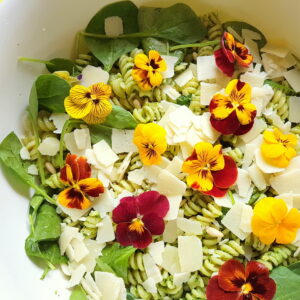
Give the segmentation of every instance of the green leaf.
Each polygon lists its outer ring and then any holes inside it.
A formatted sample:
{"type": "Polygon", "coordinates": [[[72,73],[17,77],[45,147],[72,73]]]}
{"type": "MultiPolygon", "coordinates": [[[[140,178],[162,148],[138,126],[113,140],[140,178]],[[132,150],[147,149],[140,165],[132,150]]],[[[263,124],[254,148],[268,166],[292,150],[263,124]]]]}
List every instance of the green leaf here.
{"type": "Polygon", "coordinates": [[[91,140],[92,144],[96,144],[98,142],[102,140],[105,140],[111,147],[112,142],[111,138],[112,134],[112,128],[107,127],[102,125],[96,124],[98,125],[89,125],[90,134],[91,136],[91,140]]]}
{"type": "Polygon", "coordinates": [[[289,269],[298,275],[300,275],[300,260],[299,262],[289,265],[288,268],[289,269]]]}
{"type": "Polygon", "coordinates": [[[133,129],[137,126],[137,122],[131,113],[123,108],[119,106],[114,105],[112,111],[105,121],[102,125],[104,125],[108,127],[120,129],[133,129]]]}
{"type": "Polygon", "coordinates": [[[37,213],[39,208],[43,202],[44,201],[44,197],[38,194],[34,194],[31,199],[30,202],[30,208],[29,217],[31,228],[31,232],[35,231],[34,230],[34,225],[36,218],[37,213]]]}
{"type": "Polygon", "coordinates": [[[37,79],[35,83],[36,90],[38,101],[39,107],[56,113],[65,113],[64,103],[64,99],[69,95],[69,91],[71,87],[69,83],[63,79],[55,75],[49,74],[45,75],[40,75],[37,79]]]}
{"type": "Polygon", "coordinates": [[[72,75],[76,72],[77,68],[74,62],[68,59],[60,58],[55,58],[48,61],[50,62],[46,64],[46,69],[47,67],[48,71],[52,73],[56,71],[67,71],[72,75]]]}
{"type": "Polygon", "coordinates": [[[60,236],[61,232],[61,228],[60,224],[61,222],[61,218],[57,215],[55,207],[47,203],[44,203],[39,209],[36,218],[34,228],[34,232],[33,236],[34,238],[37,242],[46,241],[53,241],[57,240],[60,236]]]}
{"type": "Polygon", "coordinates": [[[241,36],[242,36],[242,29],[247,29],[258,33],[262,36],[261,40],[256,41],[259,48],[259,49],[265,46],[267,42],[267,41],[263,33],[255,27],[245,22],[235,21],[231,21],[223,24],[223,27],[226,31],[228,27],[230,27],[234,30],[241,36]]]}
{"type": "Polygon", "coordinates": [[[266,80],[265,80],[264,84],[268,84],[269,85],[274,89],[282,91],[284,93],[289,96],[299,96],[300,93],[296,93],[293,89],[288,86],[283,85],[279,83],[269,79],[268,79],[266,80]]]}
{"type": "MultiPolygon", "coordinates": [[[[86,33],[105,34],[104,23],[106,18],[113,16],[119,16],[123,22],[123,33],[133,33],[138,31],[138,25],[137,21],[138,9],[132,1],[120,1],[106,6],[99,11],[90,21],[86,29],[86,33]]],[[[86,43],[91,52],[103,63],[105,70],[109,71],[118,58],[122,55],[129,52],[138,46],[138,39],[133,38],[129,39],[103,39],[101,40],[89,37],[86,37],[86,43]]]]}
{"type": "Polygon", "coordinates": [[[142,46],[145,52],[146,53],[147,53],[151,50],[155,50],[159,52],[161,54],[168,54],[169,50],[169,46],[168,41],[164,40],[156,39],[157,38],[147,37],[149,38],[144,38],[142,41],[142,46]]]}
{"type": "Polygon", "coordinates": [[[70,298],[69,300],[86,300],[88,299],[85,292],[82,287],[81,285],[76,285],[78,286],[75,286],[71,293],[70,298]]]}
{"type": "Polygon", "coordinates": [[[179,3],[167,8],[158,9],[146,7],[140,7],[138,19],[140,31],[147,33],[150,36],[170,40],[180,44],[186,44],[198,41],[202,41],[205,37],[207,32],[206,28],[193,10],[188,5],[181,3],[179,3]]]}
{"type": "Polygon", "coordinates": [[[188,96],[181,95],[178,99],[177,97],[176,103],[180,105],[184,105],[188,107],[189,107],[191,101],[192,95],[188,95],[188,96]]]}
{"type": "Polygon", "coordinates": [[[114,272],[117,276],[121,277],[126,281],[127,281],[127,277],[129,260],[130,256],[137,250],[131,246],[129,247],[125,247],[119,246],[121,245],[116,243],[103,249],[102,254],[102,256],[98,257],[96,261],[97,261],[96,269],[94,270],[98,270],[97,267],[100,269],[106,265],[108,265],[114,272]]]}
{"type": "Polygon", "coordinates": [[[137,299],[134,295],[129,292],[127,292],[126,299],[127,300],[133,300],[137,299]]]}
{"type": "Polygon", "coordinates": [[[100,259],[97,259],[95,270],[98,271],[113,273],[115,273],[113,269],[106,263],[100,259]]]}
{"type": "Polygon", "coordinates": [[[287,268],[288,267],[279,267],[275,269],[271,273],[270,277],[273,278],[276,284],[276,293],[274,299],[275,300],[294,300],[299,298],[300,290],[300,276],[295,273],[287,268]]]}

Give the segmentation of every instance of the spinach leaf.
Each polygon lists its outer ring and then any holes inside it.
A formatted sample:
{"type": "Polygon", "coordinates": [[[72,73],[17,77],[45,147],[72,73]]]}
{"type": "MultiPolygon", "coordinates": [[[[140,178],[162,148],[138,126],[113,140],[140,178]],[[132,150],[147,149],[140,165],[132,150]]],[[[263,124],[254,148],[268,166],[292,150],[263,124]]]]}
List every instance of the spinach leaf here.
{"type": "Polygon", "coordinates": [[[155,50],[159,52],[161,54],[168,54],[169,48],[168,41],[164,40],[156,39],[157,38],[147,37],[149,38],[144,38],[142,41],[142,46],[145,52],[146,53],[147,53],[151,50],[155,50]]]}
{"type": "Polygon", "coordinates": [[[300,260],[299,262],[289,265],[288,268],[289,269],[298,275],[300,275],[300,260]]]}
{"type": "Polygon", "coordinates": [[[96,261],[97,261],[97,264],[95,270],[101,270],[101,267],[108,265],[114,272],[117,276],[122,277],[126,282],[127,280],[127,276],[129,260],[130,256],[137,250],[131,246],[127,247],[123,247],[116,243],[103,249],[102,254],[102,256],[98,257],[96,261]]]}
{"type": "Polygon", "coordinates": [[[36,218],[37,213],[39,208],[43,202],[44,201],[44,197],[38,194],[34,194],[31,199],[30,202],[29,220],[30,221],[31,231],[32,233],[34,230],[34,225],[36,218]]]}
{"type": "Polygon", "coordinates": [[[69,95],[69,91],[71,87],[69,83],[63,79],[55,75],[48,74],[46,75],[40,75],[37,79],[35,83],[36,91],[38,100],[38,104],[40,108],[48,110],[52,112],[59,113],[65,113],[64,103],[64,99],[69,95]]]}
{"type": "Polygon", "coordinates": [[[114,273],[114,270],[106,263],[100,259],[97,259],[95,270],[98,271],[113,273],[114,273]]]}
{"type": "Polygon", "coordinates": [[[102,125],[113,128],[122,129],[133,129],[137,126],[137,122],[131,113],[123,108],[119,106],[114,105],[112,111],[105,121],[102,125]]]}
{"type": "Polygon", "coordinates": [[[287,268],[288,267],[278,267],[273,270],[270,276],[272,278],[273,278],[276,283],[276,293],[274,299],[275,300],[293,300],[298,299],[300,292],[300,276],[295,273],[287,268]]]}
{"type": "Polygon", "coordinates": [[[55,209],[56,208],[51,205],[47,203],[44,203],[39,209],[36,217],[33,235],[33,237],[37,242],[46,241],[53,241],[57,240],[60,236],[61,232],[61,226],[60,228],[61,219],[57,214],[55,209]]]}
{"type": "Polygon", "coordinates": [[[56,71],[68,71],[72,76],[77,70],[76,64],[72,61],[68,59],[60,58],[54,58],[52,59],[46,63],[46,67],[48,70],[48,71],[52,73],[56,71]]]}
{"type": "Polygon", "coordinates": [[[241,37],[242,33],[242,29],[246,29],[259,33],[261,36],[261,40],[256,41],[259,48],[260,49],[266,45],[267,41],[265,37],[262,32],[255,27],[245,22],[234,21],[230,21],[223,24],[224,29],[227,30],[228,27],[230,27],[236,31],[241,37]]]}
{"type": "Polygon", "coordinates": [[[91,138],[92,145],[102,140],[105,140],[111,147],[112,142],[111,138],[112,134],[112,128],[107,127],[102,125],[96,124],[98,125],[90,125],[89,127],[91,138]]]}
{"type": "Polygon", "coordinates": [[[82,287],[81,285],[78,285],[73,288],[75,289],[73,289],[69,300],[86,300],[88,299],[85,292],[82,287]]]}
{"type": "MultiPolygon", "coordinates": [[[[119,16],[123,22],[123,29],[124,33],[133,33],[138,31],[138,25],[137,21],[138,9],[132,1],[120,1],[106,6],[99,11],[90,21],[86,29],[86,33],[105,34],[105,29],[104,27],[105,19],[112,16],[119,16]]],[[[105,70],[109,71],[118,58],[122,55],[136,48],[138,44],[138,40],[134,38],[122,39],[117,38],[111,39],[101,39],[101,40],[90,37],[86,37],[86,43],[91,52],[103,63],[105,70]]]]}
{"type": "Polygon", "coordinates": [[[127,300],[133,300],[137,299],[134,295],[129,292],[127,292],[126,299],[127,300]]]}
{"type": "Polygon", "coordinates": [[[26,165],[22,161],[19,153],[22,147],[21,143],[15,133],[11,132],[2,142],[0,145],[0,158],[4,165],[13,171],[13,173],[21,179],[24,183],[33,188],[36,192],[44,197],[49,203],[55,204],[56,202],[54,199],[47,195],[46,191],[41,187],[36,184],[32,175],[28,174],[26,165]]]}
{"type": "Polygon", "coordinates": [[[159,9],[144,7],[140,8],[138,19],[140,31],[147,33],[150,36],[170,40],[180,44],[186,44],[198,41],[202,41],[205,37],[207,32],[206,28],[200,19],[190,7],[183,3],[179,3],[170,7],[159,9]]]}
{"type": "Polygon", "coordinates": [[[192,95],[188,95],[188,96],[181,95],[178,99],[177,97],[176,103],[180,105],[184,105],[188,107],[189,107],[191,101],[192,95]]]}

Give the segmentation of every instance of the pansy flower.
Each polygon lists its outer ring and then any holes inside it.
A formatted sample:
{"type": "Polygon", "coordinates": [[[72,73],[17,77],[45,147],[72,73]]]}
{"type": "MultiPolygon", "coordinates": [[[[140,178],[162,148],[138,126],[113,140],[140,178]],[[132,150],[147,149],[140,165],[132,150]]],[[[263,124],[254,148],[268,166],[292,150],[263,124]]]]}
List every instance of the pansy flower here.
{"type": "Polygon", "coordinates": [[[251,64],[253,60],[253,56],[249,52],[245,45],[238,42],[234,39],[233,35],[225,31],[221,40],[221,48],[215,51],[214,53],[216,64],[220,70],[228,76],[232,77],[234,70],[234,65],[236,61],[241,67],[247,67],[251,64]]]}
{"type": "Polygon", "coordinates": [[[239,80],[235,79],[235,80],[230,81],[225,90],[226,95],[218,93],[214,95],[210,103],[210,111],[211,115],[210,120],[212,127],[222,134],[227,135],[231,134],[238,135],[242,135],[248,132],[253,126],[255,117],[257,112],[255,105],[251,103],[251,86],[247,83],[245,83],[239,80]]]}
{"type": "Polygon", "coordinates": [[[141,161],[146,165],[156,165],[160,164],[161,160],[161,155],[166,151],[167,147],[166,136],[166,132],[164,128],[157,124],[153,123],[149,123],[147,124],[139,124],[136,128],[134,132],[134,137],[133,142],[137,147],[139,151],[141,161]]]}
{"type": "Polygon", "coordinates": [[[119,205],[112,211],[112,220],[117,224],[116,231],[116,238],[119,243],[124,246],[132,245],[136,248],[144,249],[152,242],[152,235],[161,235],[164,231],[165,226],[163,217],[165,217],[169,209],[169,202],[166,197],[155,191],[149,191],[143,193],[136,197],[128,197],[122,198],[119,205]]]}
{"type": "Polygon", "coordinates": [[[60,170],[60,179],[63,183],[69,187],[62,191],[58,196],[58,202],[62,205],[69,208],[86,209],[90,207],[93,202],[87,198],[87,196],[96,197],[100,194],[104,192],[104,188],[102,182],[98,179],[94,178],[90,178],[91,174],[91,168],[87,161],[85,157],[78,157],[75,155],[68,154],[66,158],[66,163],[64,167],[60,170]]]}
{"type": "Polygon", "coordinates": [[[69,84],[73,86],[77,84],[79,81],[77,77],[75,77],[71,76],[69,72],[67,71],[55,71],[53,74],[63,79],[69,83],[69,84]]]}
{"type": "Polygon", "coordinates": [[[269,277],[269,271],[265,265],[256,261],[251,261],[247,263],[246,267],[237,260],[231,259],[223,264],[219,270],[218,275],[212,277],[209,282],[206,291],[207,300],[272,300],[276,291],[276,284],[274,280],[269,277]]]}
{"type": "Polygon", "coordinates": [[[112,109],[112,105],[109,101],[110,96],[112,91],[110,86],[106,84],[102,83],[98,83],[87,87],[81,85],[77,85],[71,88],[69,96],[65,98],[64,104],[66,111],[72,118],[79,119],[83,119],[86,123],[91,124],[97,124],[103,122],[107,116],[111,113],[112,109]]]}
{"type": "Polygon", "coordinates": [[[289,210],[284,200],[276,198],[271,197],[267,197],[262,199],[255,205],[253,213],[252,222],[252,228],[253,234],[257,236],[262,243],[269,245],[275,241],[280,244],[290,244],[295,240],[297,232],[300,228],[300,213],[298,209],[294,208],[289,210]]]}
{"type": "Polygon", "coordinates": [[[261,146],[261,153],[265,161],[271,165],[281,168],[284,168],[288,166],[292,158],[294,158],[297,154],[295,147],[297,146],[298,142],[296,135],[292,134],[283,134],[277,127],[273,130],[268,130],[264,131],[263,136],[263,142],[261,146]]]}
{"type": "Polygon", "coordinates": [[[150,50],[148,57],[144,54],[139,54],[135,56],[134,61],[134,67],[132,71],[132,75],[134,79],[142,90],[150,90],[154,87],[160,86],[163,79],[162,72],[165,72],[167,68],[166,62],[164,60],[156,50],[150,50]]]}
{"type": "Polygon", "coordinates": [[[217,197],[221,197],[225,196],[230,186],[235,184],[237,177],[237,168],[234,161],[230,156],[222,155],[222,146],[220,145],[213,146],[211,143],[201,142],[195,145],[192,155],[185,160],[182,167],[182,171],[189,174],[187,177],[187,184],[194,189],[196,189],[205,194],[217,197]]]}

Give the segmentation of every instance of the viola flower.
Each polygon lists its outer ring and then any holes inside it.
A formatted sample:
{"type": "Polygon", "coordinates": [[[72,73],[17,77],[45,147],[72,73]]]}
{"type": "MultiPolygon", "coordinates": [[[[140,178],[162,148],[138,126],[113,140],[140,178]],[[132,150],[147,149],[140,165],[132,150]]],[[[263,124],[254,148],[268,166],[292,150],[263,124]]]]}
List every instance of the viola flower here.
{"type": "Polygon", "coordinates": [[[74,86],[75,85],[79,82],[78,78],[76,77],[71,76],[69,72],[67,71],[55,71],[53,74],[67,81],[70,85],[74,86]]]}
{"type": "Polygon", "coordinates": [[[132,75],[134,79],[142,90],[150,90],[154,87],[160,86],[163,79],[162,72],[165,72],[167,68],[166,62],[164,60],[156,50],[150,50],[148,57],[144,54],[139,54],[135,56],[134,61],[134,67],[132,71],[132,75]]]}
{"type": "Polygon", "coordinates": [[[230,186],[235,184],[237,177],[237,168],[234,161],[230,156],[222,155],[222,146],[220,145],[213,146],[211,143],[201,142],[195,145],[192,155],[185,160],[182,167],[182,171],[189,174],[187,177],[187,184],[191,187],[205,194],[217,197],[221,197],[225,196],[230,186]]]}
{"type": "Polygon", "coordinates": [[[236,79],[230,81],[225,90],[227,96],[218,93],[214,95],[210,103],[210,112],[211,114],[210,121],[213,128],[222,134],[226,135],[233,134],[238,135],[242,135],[248,132],[253,126],[255,117],[257,112],[255,105],[251,103],[251,86],[248,84],[236,79]]]}
{"type": "Polygon", "coordinates": [[[85,196],[97,197],[104,192],[104,188],[102,182],[98,179],[94,178],[90,178],[91,174],[91,168],[87,161],[85,157],[78,157],[75,155],[68,154],[66,158],[66,164],[60,171],[60,179],[63,183],[69,187],[61,192],[58,196],[58,202],[62,205],[69,208],[75,208],[84,210],[91,206],[92,202],[85,196]]]}
{"type": "Polygon", "coordinates": [[[206,291],[207,300],[272,300],[276,291],[276,284],[273,279],[269,277],[269,271],[265,265],[256,261],[251,261],[247,263],[246,267],[237,260],[231,259],[223,264],[219,270],[218,275],[212,277],[209,282],[206,291]]]}
{"type": "Polygon", "coordinates": [[[284,168],[288,166],[292,158],[297,155],[295,148],[297,146],[298,142],[297,136],[293,134],[283,134],[277,127],[273,130],[268,130],[264,131],[263,136],[263,142],[261,146],[261,153],[265,161],[271,165],[281,168],[284,168]]]}
{"type": "Polygon", "coordinates": [[[163,217],[165,217],[169,209],[169,201],[166,197],[155,191],[147,191],[136,197],[128,197],[122,198],[119,205],[112,211],[112,220],[117,224],[116,231],[116,238],[119,243],[124,246],[132,245],[136,248],[144,249],[152,242],[152,235],[159,235],[163,234],[165,226],[163,217]]]}
{"type": "Polygon", "coordinates": [[[79,119],[83,119],[86,123],[91,124],[97,124],[103,122],[107,116],[111,113],[112,109],[112,105],[109,101],[110,96],[112,91],[110,86],[106,84],[102,83],[98,83],[87,87],[81,85],[77,85],[71,88],[69,96],[65,98],[64,104],[66,111],[72,118],[79,119]]]}
{"type": "Polygon", "coordinates": [[[139,124],[136,128],[134,132],[134,137],[133,142],[137,147],[139,151],[141,161],[146,165],[156,165],[160,164],[161,160],[161,155],[166,151],[167,147],[166,136],[166,132],[164,128],[157,124],[153,123],[149,123],[147,124],[139,124]]]}
{"type": "Polygon", "coordinates": [[[228,76],[232,77],[234,70],[234,65],[236,61],[240,66],[245,67],[249,67],[253,60],[253,56],[249,52],[247,48],[242,44],[238,42],[234,39],[233,35],[225,31],[221,40],[221,48],[215,51],[214,53],[216,64],[220,70],[228,76]]]}
{"type": "Polygon", "coordinates": [[[277,244],[290,244],[295,240],[297,232],[300,227],[300,213],[298,209],[294,208],[288,211],[288,208],[284,200],[276,198],[271,197],[267,197],[262,199],[255,205],[253,213],[252,222],[252,228],[253,234],[259,238],[261,242],[268,245],[272,243],[276,240],[277,244]]]}

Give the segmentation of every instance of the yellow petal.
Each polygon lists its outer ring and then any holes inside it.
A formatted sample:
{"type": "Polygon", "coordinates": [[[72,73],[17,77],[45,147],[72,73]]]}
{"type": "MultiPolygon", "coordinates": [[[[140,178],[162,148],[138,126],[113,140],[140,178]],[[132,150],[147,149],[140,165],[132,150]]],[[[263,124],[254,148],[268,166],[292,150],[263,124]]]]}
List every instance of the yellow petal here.
{"type": "Polygon", "coordinates": [[[274,220],[274,224],[277,224],[281,223],[286,216],[288,212],[288,209],[286,204],[284,200],[276,198],[273,199],[277,199],[273,202],[272,206],[266,208],[264,209],[269,209],[274,220]]]}
{"type": "Polygon", "coordinates": [[[265,132],[264,130],[263,137],[265,141],[266,142],[274,144],[277,144],[278,142],[278,141],[275,136],[274,132],[275,130],[274,131],[266,130],[265,132]]]}
{"type": "Polygon", "coordinates": [[[228,97],[221,94],[216,94],[213,98],[212,100],[216,106],[217,107],[214,107],[212,111],[212,115],[217,119],[224,119],[228,117],[234,110],[234,108],[229,98],[228,97]]]}
{"type": "Polygon", "coordinates": [[[240,124],[245,125],[249,124],[253,119],[252,115],[256,110],[256,108],[254,104],[250,103],[244,103],[246,104],[241,104],[236,108],[236,112],[238,120],[239,120],[240,124]]]}
{"type": "Polygon", "coordinates": [[[145,70],[150,70],[149,61],[148,57],[144,54],[137,54],[134,59],[135,66],[140,69],[145,70]]]}
{"type": "Polygon", "coordinates": [[[80,104],[75,103],[71,97],[66,97],[64,101],[64,105],[67,113],[73,118],[77,119],[81,119],[87,115],[91,111],[92,107],[92,103],[91,101],[80,104]]]}
{"type": "Polygon", "coordinates": [[[265,159],[270,158],[276,158],[282,155],[286,152],[286,148],[281,144],[276,144],[262,143],[261,147],[261,151],[262,155],[265,159]]]}
{"type": "Polygon", "coordinates": [[[143,90],[151,90],[152,88],[152,84],[151,86],[150,81],[148,77],[148,71],[143,70],[136,68],[135,67],[132,71],[132,74],[133,78],[137,83],[139,87],[143,90]]]}
{"type": "Polygon", "coordinates": [[[199,142],[194,146],[195,152],[196,150],[197,157],[201,164],[204,166],[209,162],[209,155],[213,150],[213,146],[211,143],[203,142],[199,142]]]}
{"type": "Polygon", "coordinates": [[[269,224],[274,224],[274,220],[272,215],[271,213],[271,209],[273,206],[275,202],[276,204],[277,199],[272,197],[267,197],[260,200],[256,203],[253,211],[254,215],[261,219],[265,222],[269,224]]]}
{"type": "Polygon", "coordinates": [[[297,146],[298,142],[298,139],[296,135],[292,134],[287,134],[285,137],[286,142],[285,143],[286,146],[292,147],[297,146]]]}
{"type": "Polygon", "coordinates": [[[161,155],[158,154],[155,150],[151,150],[143,148],[139,148],[139,150],[140,158],[143,164],[148,166],[151,165],[159,165],[161,162],[161,155]]]}
{"type": "Polygon", "coordinates": [[[91,96],[93,100],[107,100],[110,98],[112,91],[111,86],[103,83],[98,83],[89,87],[91,92],[91,96]]]}
{"type": "Polygon", "coordinates": [[[209,156],[209,160],[210,170],[213,171],[218,171],[224,169],[225,163],[224,157],[222,153],[222,145],[219,144],[219,145],[214,146],[212,150],[210,151],[209,156]]]}
{"type": "Polygon", "coordinates": [[[81,191],[76,189],[72,187],[71,187],[64,190],[59,194],[57,199],[60,204],[66,207],[71,208],[81,209],[83,210],[89,208],[92,204],[92,203],[89,199],[85,197],[81,191]]]}
{"type": "Polygon", "coordinates": [[[280,156],[275,158],[264,157],[264,160],[269,164],[276,167],[281,168],[286,168],[289,164],[290,162],[289,158],[288,160],[284,154],[280,156]]]}
{"type": "Polygon", "coordinates": [[[251,99],[251,90],[252,92],[251,86],[247,83],[242,82],[236,79],[230,81],[225,90],[226,94],[229,95],[230,100],[239,103],[244,103],[242,104],[249,103],[250,103],[251,99]]]}
{"type": "Polygon", "coordinates": [[[150,50],[149,53],[149,62],[151,67],[152,65],[152,68],[160,72],[165,72],[167,68],[166,62],[165,61],[156,50],[150,50]]]}
{"type": "Polygon", "coordinates": [[[287,147],[285,152],[284,154],[287,159],[290,160],[296,156],[297,154],[296,150],[295,149],[291,147],[287,147]]]}
{"type": "Polygon", "coordinates": [[[195,188],[196,188],[200,191],[206,192],[212,190],[213,188],[213,178],[211,172],[207,170],[201,170],[201,171],[195,174],[189,175],[187,178],[187,184],[192,187],[195,188]]]}
{"type": "Polygon", "coordinates": [[[157,71],[150,71],[148,75],[149,76],[150,84],[153,86],[151,87],[156,87],[161,85],[163,79],[162,74],[157,71]]]}
{"type": "Polygon", "coordinates": [[[184,162],[182,166],[182,170],[184,173],[193,174],[198,173],[201,169],[204,166],[197,160],[188,160],[184,162]]]}
{"type": "Polygon", "coordinates": [[[294,208],[293,207],[285,217],[282,222],[285,226],[292,228],[300,228],[300,213],[298,209],[294,208]]]}
{"type": "Polygon", "coordinates": [[[292,229],[284,225],[280,225],[278,228],[276,238],[276,242],[279,244],[290,244],[295,240],[297,233],[297,229],[293,228],[292,229]]]}
{"type": "Polygon", "coordinates": [[[229,50],[233,51],[235,48],[235,40],[233,36],[233,35],[228,32],[226,32],[224,36],[226,41],[226,44],[229,50]]]}
{"type": "Polygon", "coordinates": [[[107,116],[111,113],[112,109],[112,107],[111,103],[107,100],[97,100],[100,102],[92,102],[92,106],[90,111],[83,119],[86,123],[91,124],[98,124],[103,122],[107,116]]]}
{"type": "Polygon", "coordinates": [[[267,245],[273,243],[276,237],[277,231],[277,226],[272,225],[274,224],[269,224],[265,222],[261,219],[255,215],[254,215],[251,223],[253,234],[257,236],[260,240],[263,243],[267,245]]]}
{"type": "Polygon", "coordinates": [[[87,103],[90,102],[91,94],[91,92],[89,88],[80,85],[76,85],[70,89],[70,93],[69,97],[71,98],[74,103],[82,105],[87,103]]]}

